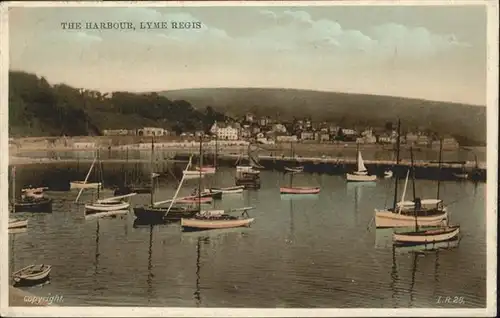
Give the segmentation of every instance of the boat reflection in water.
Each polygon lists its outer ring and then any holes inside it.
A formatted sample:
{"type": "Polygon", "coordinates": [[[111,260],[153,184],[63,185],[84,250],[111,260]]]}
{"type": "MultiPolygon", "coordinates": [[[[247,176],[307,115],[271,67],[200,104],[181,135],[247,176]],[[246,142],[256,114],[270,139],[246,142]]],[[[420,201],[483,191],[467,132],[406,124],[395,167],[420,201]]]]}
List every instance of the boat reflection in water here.
{"type": "Polygon", "coordinates": [[[412,308],[420,305],[415,299],[415,289],[417,269],[419,262],[426,262],[425,257],[434,257],[434,296],[439,297],[437,291],[439,283],[439,254],[445,252],[450,251],[458,247],[460,239],[451,241],[418,246],[402,247],[393,246],[392,253],[391,283],[389,287],[393,290],[392,296],[393,304],[391,305],[395,308],[406,307],[412,308]],[[398,263],[408,259],[408,254],[410,255],[411,263],[411,279],[408,287],[402,286],[400,285],[404,283],[403,275],[400,275],[402,266],[398,265],[398,263]],[[404,297],[402,297],[401,293],[409,295],[409,303],[403,304],[400,303],[404,297]]]}

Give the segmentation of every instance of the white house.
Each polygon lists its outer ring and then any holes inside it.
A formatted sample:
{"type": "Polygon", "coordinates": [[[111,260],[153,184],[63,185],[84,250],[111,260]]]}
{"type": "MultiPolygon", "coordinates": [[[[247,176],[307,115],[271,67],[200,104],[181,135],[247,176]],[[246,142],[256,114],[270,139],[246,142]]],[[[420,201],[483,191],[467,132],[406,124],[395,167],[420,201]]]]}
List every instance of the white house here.
{"type": "Polygon", "coordinates": [[[145,127],[141,129],[138,129],[138,135],[141,136],[163,136],[168,135],[168,133],[165,129],[161,128],[153,127],[145,127]]]}
{"type": "Polygon", "coordinates": [[[234,127],[230,125],[223,125],[219,123],[215,122],[212,126],[210,130],[211,133],[216,134],[218,139],[221,140],[238,140],[239,138],[239,129],[234,127]]]}

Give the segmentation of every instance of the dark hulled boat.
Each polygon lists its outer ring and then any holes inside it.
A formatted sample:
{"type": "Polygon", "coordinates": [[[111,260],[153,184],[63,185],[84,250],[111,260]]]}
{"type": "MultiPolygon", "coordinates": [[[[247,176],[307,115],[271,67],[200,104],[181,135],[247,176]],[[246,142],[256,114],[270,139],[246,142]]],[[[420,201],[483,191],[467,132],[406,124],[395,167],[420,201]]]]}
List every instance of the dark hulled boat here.
{"type": "Polygon", "coordinates": [[[14,203],[14,207],[13,212],[31,212],[48,213],[52,213],[52,199],[46,197],[38,199],[33,199],[28,197],[14,203]]]}
{"type": "Polygon", "coordinates": [[[165,221],[180,221],[181,218],[189,217],[193,217],[199,210],[195,208],[172,206],[169,212],[167,207],[161,207],[143,206],[133,208],[136,218],[142,221],[147,222],[155,223],[165,221]]]}
{"type": "Polygon", "coordinates": [[[118,196],[125,195],[132,193],[143,194],[150,194],[152,190],[152,186],[121,186],[123,187],[119,187],[114,190],[114,196],[118,196]]]}

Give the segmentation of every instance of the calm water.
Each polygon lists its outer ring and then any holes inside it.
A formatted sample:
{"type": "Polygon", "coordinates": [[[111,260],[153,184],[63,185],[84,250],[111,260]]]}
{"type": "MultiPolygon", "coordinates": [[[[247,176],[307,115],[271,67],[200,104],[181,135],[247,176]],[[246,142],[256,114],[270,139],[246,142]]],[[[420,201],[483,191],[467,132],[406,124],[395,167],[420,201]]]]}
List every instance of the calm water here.
{"type": "MultiPolygon", "coordinates": [[[[372,222],[373,210],[392,203],[393,180],[381,180],[374,186],[347,184],[341,176],[303,174],[294,176],[294,185],[319,185],[323,188],[319,196],[292,200],[280,197],[278,186],[288,184],[289,179],[278,172],[265,171],[261,173],[262,187],[259,191],[247,191],[239,195],[225,196],[222,201],[216,201],[216,207],[239,207],[251,205],[257,208],[249,213],[257,219],[251,228],[217,232],[181,233],[180,225],[170,225],[133,227],[134,212],[123,218],[84,220],[82,209],[72,203],[77,195],[76,191],[46,193],[54,199],[53,214],[29,214],[29,228],[25,233],[10,234],[10,270],[18,269],[33,263],[52,264],[51,283],[40,287],[27,288],[30,292],[39,295],[63,295],[65,305],[101,305],[215,307],[486,307],[486,271],[485,184],[445,182],[441,186],[441,195],[452,212],[452,221],[461,224],[463,238],[457,248],[422,254],[393,251],[388,230],[376,231],[372,222]],[[463,297],[465,304],[437,304],[438,297],[463,297]]],[[[17,184],[37,183],[46,168],[18,167],[17,184]]],[[[221,168],[217,175],[206,179],[207,185],[230,186],[234,184],[234,169],[221,168]]],[[[417,180],[417,196],[432,197],[436,194],[436,182],[417,180]]],[[[169,199],[175,190],[175,183],[163,181],[156,195],[156,200],[169,199]]],[[[150,202],[148,194],[133,197],[132,205],[150,202]]],[[[188,193],[198,184],[191,179],[182,192],[188,193]]],[[[82,195],[82,201],[90,200],[92,193],[82,195]]],[[[111,190],[105,190],[105,195],[111,194],[111,190]]]]}

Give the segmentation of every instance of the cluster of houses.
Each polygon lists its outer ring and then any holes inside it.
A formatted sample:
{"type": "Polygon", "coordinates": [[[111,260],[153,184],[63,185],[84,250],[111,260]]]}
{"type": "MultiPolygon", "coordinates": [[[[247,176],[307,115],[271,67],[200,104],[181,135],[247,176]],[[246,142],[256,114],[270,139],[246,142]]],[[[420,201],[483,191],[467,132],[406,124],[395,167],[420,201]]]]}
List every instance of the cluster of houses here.
{"type": "MultiPolygon", "coordinates": [[[[397,131],[386,127],[355,129],[348,127],[341,127],[327,122],[316,123],[309,119],[299,119],[292,122],[279,122],[268,117],[262,117],[258,118],[251,114],[247,114],[240,121],[226,122],[215,122],[210,129],[211,136],[217,136],[218,140],[236,141],[241,140],[255,140],[261,143],[309,142],[330,143],[353,142],[365,144],[395,144],[397,140],[397,131]]],[[[145,127],[137,130],[104,130],[103,134],[108,136],[117,135],[154,136],[170,136],[174,134],[164,128],[145,127]]],[[[433,146],[438,140],[430,134],[420,130],[415,132],[408,132],[401,135],[400,142],[404,144],[423,146],[433,146]]],[[[458,142],[452,137],[446,137],[442,140],[447,148],[459,147],[458,142]]],[[[204,131],[189,132],[182,133],[180,137],[191,137],[205,135],[204,131]]]]}

